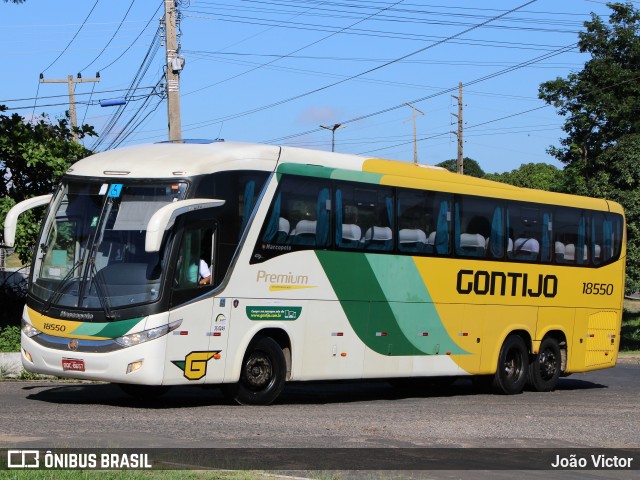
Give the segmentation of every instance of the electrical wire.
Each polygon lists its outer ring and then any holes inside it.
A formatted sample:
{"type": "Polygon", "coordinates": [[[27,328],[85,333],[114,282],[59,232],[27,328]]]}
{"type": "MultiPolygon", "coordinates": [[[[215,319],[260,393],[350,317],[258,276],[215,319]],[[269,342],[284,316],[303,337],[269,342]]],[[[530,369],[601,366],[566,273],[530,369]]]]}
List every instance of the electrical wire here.
{"type": "Polygon", "coordinates": [[[98,70],[101,72],[105,70],[110,67],[123,57],[133,46],[143,34],[157,14],[160,9],[163,5],[163,2],[161,2],[154,13],[149,19],[143,28],[138,35],[130,44],[127,48],[123,50],[121,54],[115,59],[112,62],[98,70]]]}
{"type": "Polygon", "coordinates": [[[107,48],[111,43],[119,31],[127,17],[135,1],[136,0],[132,0],[125,14],[113,35],[112,36],[104,47],[100,52],[88,65],[78,71],[81,72],[86,70],[97,61],[100,56],[104,53],[107,48]]]}
{"type": "Polygon", "coordinates": [[[93,6],[78,29],[75,34],[60,54],[42,71],[42,73],[46,72],[49,68],[55,64],[67,50],[76,38],[85,25],[87,21],[96,7],[100,0],[96,0],[93,6]]]}
{"type": "MultiPolygon", "coordinates": [[[[188,129],[183,129],[183,131],[191,130],[214,124],[223,121],[239,118],[243,116],[255,113],[299,99],[325,90],[376,71],[420,53],[445,43],[451,39],[455,39],[483,26],[488,23],[503,17],[536,2],[538,0],[531,0],[511,10],[505,12],[491,19],[473,26],[448,37],[444,39],[380,65],[338,81],[300,94],[249,110],[210,121],[201,122],[193,125],[199,125],[188,129]]],[[[513,67],[504,71],[511,71],[513,67]]],[[[452,91],[447,88],[447,92],[452,91]]]]}
{"type": "Polygon", "coordinates": [[[270,65],[275,62],[318,44],[369,19],[402,2],[403,0],[397,2],[365,17],[350,25],[317,40],[303,46],[285,55],[280,56],[272,60],[249,70],[201,88],[184,94],[185,96],[204,90],[247,74],[266,66],[270,65]]]}

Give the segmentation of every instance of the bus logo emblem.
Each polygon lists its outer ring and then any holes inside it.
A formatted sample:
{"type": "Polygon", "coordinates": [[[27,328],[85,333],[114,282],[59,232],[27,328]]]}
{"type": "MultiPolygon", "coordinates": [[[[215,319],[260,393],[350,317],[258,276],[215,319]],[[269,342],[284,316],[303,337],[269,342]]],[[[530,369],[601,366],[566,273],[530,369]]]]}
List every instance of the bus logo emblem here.
{"type": "Polygon", "coordinates": [[[76,351],[79,345],[79,344],[78,340],[74,339],[70,339],[67,345],[69,350],[74,351],[76,351]]]}

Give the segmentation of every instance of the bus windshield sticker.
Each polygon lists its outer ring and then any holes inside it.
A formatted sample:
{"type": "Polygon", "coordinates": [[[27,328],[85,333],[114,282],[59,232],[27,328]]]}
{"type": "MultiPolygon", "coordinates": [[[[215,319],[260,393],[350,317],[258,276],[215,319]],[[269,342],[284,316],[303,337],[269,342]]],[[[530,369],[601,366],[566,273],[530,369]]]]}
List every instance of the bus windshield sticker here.
{"type": "Polygon", "coordinates": [[[123,184],[112,184],[108,195],[110,197],[115,197],[115,198],[119,197],[122,190],[123,184]]]}
{"type": "Polygon", "coordinates": [[[102,184],[98,194],[101,195],[101,196],[106,194],[107,192],[108,184],[104,183],[106,184],[102,184]]]}

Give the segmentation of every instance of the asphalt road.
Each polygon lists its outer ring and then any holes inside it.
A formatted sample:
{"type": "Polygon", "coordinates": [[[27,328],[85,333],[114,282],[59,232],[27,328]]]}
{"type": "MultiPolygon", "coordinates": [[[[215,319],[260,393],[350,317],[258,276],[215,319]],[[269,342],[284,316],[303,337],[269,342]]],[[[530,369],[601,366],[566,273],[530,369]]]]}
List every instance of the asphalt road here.
{"type": "Polygon", "coordinates": [[[168,447],[377,447],[575,447],[640,448],[638,399],[640,395],[640,365],[620,365],[613,369],[574,375],[561,379],[557,390],[549,393],[526,392],[511,397],[480,393],[466,380],[459,380],[450,387],[427,391],[400,390],[383,381],[346,383],[289,384],[277,404],[267,407],[239,407],[226,404],[219,390],[194,387],[177,387],[154,403],[138,403],[110,384],[49,382],[1,382],[0,447],[12,448],[21,447],[168,447]]]}

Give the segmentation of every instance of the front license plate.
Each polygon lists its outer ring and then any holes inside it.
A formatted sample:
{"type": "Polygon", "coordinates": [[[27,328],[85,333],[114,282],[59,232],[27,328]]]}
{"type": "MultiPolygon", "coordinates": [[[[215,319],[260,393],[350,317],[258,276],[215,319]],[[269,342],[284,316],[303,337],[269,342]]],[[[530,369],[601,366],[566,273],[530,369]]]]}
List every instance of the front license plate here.
{"type": "Polygon", "coordinates": [[[78,359],[73,359],[64,358],[62,361],[62,367],[64,371],[85,371],[85,367],[84,360],[78,359]]]}

